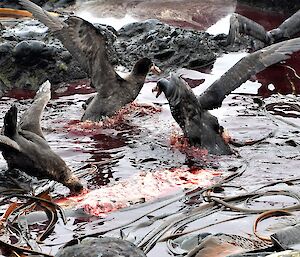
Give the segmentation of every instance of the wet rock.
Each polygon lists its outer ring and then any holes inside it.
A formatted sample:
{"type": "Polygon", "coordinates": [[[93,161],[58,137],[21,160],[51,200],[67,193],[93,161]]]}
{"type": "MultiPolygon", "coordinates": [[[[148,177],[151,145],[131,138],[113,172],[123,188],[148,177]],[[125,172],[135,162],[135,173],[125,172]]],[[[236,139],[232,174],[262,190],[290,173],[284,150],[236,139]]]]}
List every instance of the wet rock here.
{"type": "Polygon", "coordinates": [[[13,55],[17,62],[21,62],[25,65],[27,64],[32,65],[37,61],[41,61],[44,59],[53,59],[57,53],[58,54],[61,50],[61,49],[48,45],[40,41],[34,40],[30,40],[28,41],[23,41],[17,44],[12,51],[13,55]]]}
{"type": "Polygon", "coordinates": [[[83,239],[80,243],[75,245],[67,246],[58,252],[55,256],[58,257],[71,257],[76,256],[81,257],[96,257],[100,256],[105,257],[146,257],[146,255],[138,248],[133,244],[128,241],[116,238],[108,237],[103,238],[87,238],[83,239]]]}
{"type": "MultiPolygon", "coordinates": [[[[152,19],[142,22],[138,22],[126,25],[117,32],[111,26],[106,26],[108,42],[108,49],[115,49],[109,53],[111,62],[115,65],[123,65],[126,69],[131,69],[136,61],[141,58],[146,56],[150,58],[166,73],[173,70],[183,67],[194,69],[212,64],[217,56],[227,50],[220,45],[221,38],[212,36],[206,32],[179,28],[165,24],[157,20],[152,19]]],[[[5,28],[0,33],[0,62],[3,68],[0,71],[0,82],[1,90],[4,91],[13,88],[26,88],[36,90],[40,84],[47,80],[54,84],[87,77],[86,73],[83,72],[77,62],[62,45],[60,41],[50,34],[48,28],[35,20],[24,21],[11,21],[4,24],[5,28]]],[[[95,24],[96,28],[101,25],[95,24]]]]}
{"type": "Polygon", "coordinates": [[[36,90],[40,84],[47,80],[54,84],[75,79],[85,78],[86,74],[82,71],[77,62],[71,56],[58,40],[54,38],[47,33],[48,29],[36,21],[26,21],[19,23],[7,24],[6,29],[1,31],[0,48],[0,62],[1,66],[0,75],[0,86],[2,92],[14,88],[24,88],[36,90]]]}
{"type": "Polygon", "coordinates": [[[194,68],[204,66],[215,60],[217,54],[222,51],[219,47],[217,41],[210,35],[206,32],[179,28],[165,24],[157,20],[152,19],[144,22],[136,22],[123,27],[117,32],[119,33],[116,45],[121,65],[126,65],[126,63],[133,63],[145,55],[155,61],[153,62],[165,71],[173,70],[179,67],[194,68]]]}

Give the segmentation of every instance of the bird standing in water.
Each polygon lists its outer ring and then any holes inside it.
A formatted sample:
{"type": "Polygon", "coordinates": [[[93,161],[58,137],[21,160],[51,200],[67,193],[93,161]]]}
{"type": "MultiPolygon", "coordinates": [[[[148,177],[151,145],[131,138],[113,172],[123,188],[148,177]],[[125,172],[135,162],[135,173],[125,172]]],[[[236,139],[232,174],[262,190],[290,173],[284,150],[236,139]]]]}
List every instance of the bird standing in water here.
{"type": "Polygon", "coordinates": [[[47,26],[63,44],[65,47],[79,63],[81,67],[90,77],[92,86],[97,90],[97,94],[88,104],[82,117],[82,121],[89,120],[94,121],[98,121],[107,116],[111,116],[127,104],[135,100],[143,86],[148,73],[151,69],[155,73],[159,73],[159,69],[155,66],[149,58],[142,58],[136,62],[131,72],[123,78],[117,74],[109,59],[112,50],[107,38],[107,31],[104,27],[96,28],[90,23],[85,20],[75,16],[69,17],[66,21],[62,21],[37,5],[27,0],[19,0],[19,3],[27,9],[36,18],[47,26]]]}
{"type": "Polygon", "coordinates": [[[153,91],[157,91],[157,98],[163,91],[169,103],[171,112],[173,117],[183,131],[186,138],[188,138],[190,144],[202,148],[207,149],[209,153],[221,155],[233,153],[222,136],[223,129],[219,124],[217,118],[209,113],[209,110],[220,107],[225,97],[247,80],[253,75],[263,70],[267,67],[278,62],[289,59],[291,54],[300,50],[300,38],[296,38],[268,46],[243,58],[231,68],[209,87],[200,96],[196,97],[192,90],[183,79],[176,75],[172,75],[170,80],[164,79],[159,80],[153,91]]]}
{"type": "Polygon", "coordinates": [[[186,82],[180,77],[172,73],[170,80],[164,79],[160,79],[153,91],[157,91],[156,97],[158,97],[162,91],[168,100],[172,116],[178,124],[191,145],[207,149],[211,154],[231,154],[232,152],[229,146],[222,137],[223,128],[219,124],[217,118],[201,107],[196,96],[186,82]]]}

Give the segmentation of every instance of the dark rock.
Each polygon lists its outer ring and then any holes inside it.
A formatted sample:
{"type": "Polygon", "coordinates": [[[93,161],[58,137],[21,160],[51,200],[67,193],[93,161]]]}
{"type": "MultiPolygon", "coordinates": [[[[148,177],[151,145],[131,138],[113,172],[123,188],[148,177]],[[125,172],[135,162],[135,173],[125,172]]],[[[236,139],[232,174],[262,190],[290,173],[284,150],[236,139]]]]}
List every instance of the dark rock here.
{"type": "Polygon", "coordinates": [[[179,28],[165,24],[157,20],[152,19],[144,22],[138,22],[126,25],[118,31],[119,35],[116,43],[116,47],[121,65],[125,66],[129,63],[133,63],[144,56],[146,56],[153,60],[155,64],[159,66],[164,71],[168,71],[173,70],[179,67],[195,68],[207,65],[212,62],[221,51],[218,46],[217,41],[213,39],[213,37],[206,32],[179,28]]]}
{"type": "MultiPolygon", "coordinates": [[[[111,26],[104,25],[108,42],[109,57],[113,65],[122,64],[126,69],[131,69],[135,62],[142,57],[148,57],[165,72],[168,72],[183,67],[194,69],[204,66],[210,65],[215,60],[216,56],[224,52],[225,48],[220,45],[222,38],[212,36],[206,32],[179,28],[165,24],[157,20],[152,19],[142,22],[138,22],[126,25],[118,31],[114,30],[111,26]]],[[[76,61],[63,46],[60,41],[50,34],[48,28],[35,20],[18,22],[11,22],[4,24],[5,28],[0,33],[0,63],[2,64],[0,72],[0,85],[2,91],[15,87],[20,88],[25,87],[31,89],[36,90],[38,86],[46,80],[50,80],[52,84],[83,78],[87,76],[81,69],[76,61]]],[[[100,31],[103,31],[103,25],[95,24],[96,27],[102,26],[100,31]]]]}
{"type": "Polygon", "coordinates": [[[54,58],[54,56],[58,54],[63,49],[56,48],[52,46],[46,44],[40,41],[35,40],[32,40],[28,41],[23,41],[19,43],[14,47],[13,51],[13,55],[17,62],[24,63],[22,64],[32,65],[36,62],[40,62],[44,59],[46,59],[50,60],[54,58]]]}
{"type": "Polygon", "coordinates": [[[85,78],[86,74],[81,70],[77,62],[71,56],[58,40],[54,38],[47,33],[48,29],[44,26],[40,25],[40,22],[34,21],[27,21],[7,26],[5,30],[1,31],[0,48],[0,62],[1,66],[0,75],[0,84],[2,92],[13,88],[24,88],[36,90],[40,84],[49,79],[53,84],[76,79],[85,78]]]}
{"type": "Polygon", "coordinates": [[[58,252],[55,256],[58,257],[75,257],[73,256],[82,257],[96,257],[100,256],[105,257],[147,257],[142,251],[133,244],[128,241],[116,238],[108,237],[104,238],[85,238],[78,244],[70,246],[67,246],[58,252]]]}

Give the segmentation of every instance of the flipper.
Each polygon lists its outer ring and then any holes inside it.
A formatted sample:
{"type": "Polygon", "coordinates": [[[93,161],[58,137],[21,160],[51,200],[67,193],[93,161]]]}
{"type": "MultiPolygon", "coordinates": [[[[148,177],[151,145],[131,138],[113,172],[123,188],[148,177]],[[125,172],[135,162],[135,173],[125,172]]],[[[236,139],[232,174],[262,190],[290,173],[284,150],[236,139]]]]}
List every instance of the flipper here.
{"type": "Polygon", "coordinates": [[[14,104],[7,112],[5,115],[4,120],[4,127],[3,134],[8,137],[11,138],[13,138],[17,132],[17,108],[14,104]]]}
{"type": "Polygon", "coordinates": [[[198,101],[199,101],[203,109],[207,110],[216,108],[220,107],[223,101],[227,95],[237,88],[246,81],[252,76],[270,66],[281,61],[289,59],[291,54],[295,52],[300,50],[300,38],[295,38],[272,45],[255,52],[243,58],[231,68],[216,81],[203,93],[198,97],[198,101]]]}
{"type": "Polygon", "coordinates": [[[0,150],[2,151],[8,149],[13,149],[20,152],[21,150],[19,145],[14,141],[8,137],[3,135],[0,135],[0,150]]]}
{"type": "Polygon", "coordinates": [[[51,85],[49,81],[47,81],[42,84],[37,92],[32,104],[23,114],[21,118],[19,123],[19,127],[20,129],[30,131],[38,135],[43,138],[44,138],[41,127],[41,123],[42,113],[44,109],[51,97],[51,85]]]}
{"type": "Polygon", "coordinates": [[[271,40],[271,39],[268,33],[264,28],[263,26],[255,22],[248,18],[238,14],[232,14],[231,18],[230,19],[230,26],[229,33],[227,37],[226,43],[224,44],[225,46],[234,44],[235,40],[241,35],[239,34],[244,34],[249,35],[265,43],[265,44],[269,44],[271,40]]]}

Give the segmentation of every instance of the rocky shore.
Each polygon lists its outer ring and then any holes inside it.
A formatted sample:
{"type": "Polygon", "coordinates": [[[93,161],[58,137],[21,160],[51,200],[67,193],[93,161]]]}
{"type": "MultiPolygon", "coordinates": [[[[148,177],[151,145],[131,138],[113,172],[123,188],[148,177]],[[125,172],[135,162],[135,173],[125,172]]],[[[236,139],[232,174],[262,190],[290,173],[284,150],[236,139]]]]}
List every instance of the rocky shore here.
{"type": "MultiPolygon", "coordinates": [[[[26,88],[36,90],[40,84],[49,79],[51,83],[56,84],[76,79],[86,78],[86,74],[82,71],[77,63],[59,41],[49,32],[47,27],[35,20],[31,19],[21,19],[1,22],[2,28],[0,34],[0,63],[2,68],[0,72],[0,85],[2,92],[12,88],[26,88]]],[[[111,58],[114,65],[121,65],[128,69],[132,67],[135,61],[144,56],[151,58],[165,73],[180,67],[195,69],[210,64],[214,61],[217,56],[223,53],[225,49],[219,44],[225,36],[215,37],[205,32],[174,27],[161,22],[157,20],[148,20],[146,21],[129,24],[117,31],[110,27],[108,27],[112,34],[111,39],[116,39],[115,41],[111,40],[115,49],[115,55],[111,58]]]]}
{"type": "MultiPolygon", "coordinates": [[[[247,36],[241,38],[242,42],[225,48],[222,44],[227,36],[223,34],[213,36],[204,31],[183,28],[172,26],[155,19],[151,19],[146,21],[131,23],[116,31],[113,27],[107,26],[110,42],[114,50],[110,57],[113,64],[123,66],[126,70],[130,70],[135,62],[142,57],[149,57],[163,72],[162,77],[179,68],[200,69],[213,63],[217,57],[229,51],[251,48],[257,42],[247,36]]],[[[36,20],[29,18],[19,19],[0,19],[0,63],[2,68],[0,72],[0,94],[12,88],[25,88],[35,90],[48,78],[53,85],[87,77],[74,59],[55,36],[48,32],[48,28],[36,20]]],[[[62,10],[57,8],[72,4],[75,0],[60,0],[52,1],[36,0],[34,2],[49,10],[62,10]]],[[[18,8],[17,0],[0,2],[0,7],[18,8]]],[[[238,3],[246,3],[255,5],[254,1],[239,0],[238,3]]],[[[279,5],[272,1],[272,9],[279,5]]],[[[67,18],[65,12],[62,18],[67,18]]],[[[96,27],[102,25],[94,23],[96,27]]],[[[293,7],[297,6],[295,1],[293,7]]]]}

